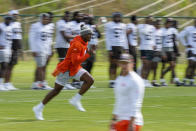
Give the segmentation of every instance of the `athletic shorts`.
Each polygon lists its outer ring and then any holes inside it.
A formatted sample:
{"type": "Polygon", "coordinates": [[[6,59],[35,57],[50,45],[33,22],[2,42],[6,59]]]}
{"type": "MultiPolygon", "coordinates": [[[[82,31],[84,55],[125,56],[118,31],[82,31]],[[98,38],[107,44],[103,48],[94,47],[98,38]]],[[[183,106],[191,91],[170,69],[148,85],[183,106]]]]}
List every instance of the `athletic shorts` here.
{"type": "Polygon", "coordinates": [[[64,59],[66,56],[68,49],[69,48],[56,48],[58,54],[59,60],[64,60],[64,59]]]}
{"type": "Polygon", "coordinates": [[[11,54],[11,50],[10,50],[2,49],[4,50],[0,50],[0,63],[5,62],[5,63],[9,63],[10,62],[11,54]]]}
{"type": "MultiPolygon", "coordinates": [[[[119,121],[114,125],[115,131],[128,131],[130,121],[128,120],[122,120],[120,121],[119,121]]],[[[134,131],[141,131],[141,127],[143,126],[139,125],[134,125],[134,131]]]]}
{"type": "Polygon", "coordinates": [[[176,61],[176,55],[174,51],[167,51],[162,54],[165,56],[166,56],[166,61],[163,60],[163,62],[165,62],[176,61]]]}
{"type": "Polygon", "coordinates": [[[123,52],[123,47],[119,46],[112,46],[112,50],[111,50],[113,54],[111,57],[113,58],[111,59],[118,59],[116,60],[120,59],[120,57],[123,52]]]}
{"type": "Polygon", "coordinates": [[[141,57],[142,59],[146,59],[150,61],[152,61],[153,57],[153,50],[141,50],[141,57]]]}
{"type": "Polygon", "coordinates": [[[18,51],[16,50],[12,50],[12,54],[10,60],[9,65],[16,65],[18,61],[18,51]]]}
{"type": "Polygon", "coordinates": [[[196,54],[193,53],[193,50],[189,49],[188,48],[186,52],[187,56],[187,59],[190,60],[196,61],[196,54]]]}
{"type": "Polygon", "coordinates": [[[48,58],[48,54],[42,53],[37,53],[37,55],[38,56],[34,57],[37,65],[37,67],[44,67],[46,64],[48,58]]]}
{"type": "Polygon", "coordinates": [[[153,53],[153,57],[152,61],[155,62],[161,62],[162,58],[162,52],[158,51],[154,51],[153,53]]]}
{"type": "Polygon", "coordinates": [[[73,76],[69,76],[69,72],[61,73],[57,76],[55,83],[60,84],[58,85],[64,86],[68,81],[70,79],[80,80],[81,76],[85,73],[89,73],[84,69],[82,68],[73,76]]]}

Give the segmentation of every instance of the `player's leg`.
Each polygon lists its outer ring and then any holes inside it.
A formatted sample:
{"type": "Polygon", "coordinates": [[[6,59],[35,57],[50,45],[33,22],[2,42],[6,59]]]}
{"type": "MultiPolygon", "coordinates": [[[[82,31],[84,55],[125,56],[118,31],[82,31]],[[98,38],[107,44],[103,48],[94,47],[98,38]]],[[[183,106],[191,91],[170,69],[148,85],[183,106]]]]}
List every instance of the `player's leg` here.
{"type": "Polygon", "coordinates": [[[35,77],[34,82],[32,86],[32,89],[46,89],[43,85],[43,83],[42,85],[44,78],[43,80],[44,76],[44,67],[46,63],[47,57],[47,55],[46,54],[38,53],[37,54],[34,58],[35,58],[36,64],[35,77]]]}
{"type": "Polygon", "coordinates": [[[18,58],[18,50],[13,50],[12,53],[12,57],[11,55],[10,61],[7,68],[5,75],[5,87],[11,90],[17,90],[17,88],[15,88],[11,82],[9,81],[11,81],[12,73],[13,70],[15,65],[17,64],[18,58]]]}
{"type": "Polygon", "coordinates": [[[64,72],[66,73],[60,73],[57,77],[55,83],[55,88],[54,86],[53,90],[50,91],[39,104],[33,107],[33,109],[36,119],[40,120],[44,120],[43,115],[42,113],[45,105],[57,95],[58,95],[63,88],[65,84],[66,84],[70,77],[69,76],[69,72],[64,72]]]}
{"type": "Polygon", "coordinates": [[[129,54],[133,56],[134,60],[134,71],[137,72],[137,54],[136,47],[134,46],[129,46],[129,54]]]}
{"type": "Polygon", "coordinates": [[[52,55],[49,55],[47,58],[47,60],[45,66],[43,68],[43,83],[42,81],[43,86],[49,89],[51,89],[50,85],[49,87],[47,80],[46,82],[47,71],[47,67],[52,57],[52,55]]]}
{"type": "Polygon", "coordinates": [[[109,87],[112,88],[113,88],[114,83],[115,79],[115,75],[117,66],[116,62],[114,58],[114,52],[112,51],[110,52],[109,53],[109,64],[110,62],[109,69],[109,79],[110,79],[109,83],[109,87]]]}
{"type": "Polygon", "coordinates": [[[7,65],[8,64],[4,62],[0,62],[0,91],[6,91],[10,89],[7,89],[4,85],[5,72],[7,65]]]}
{"type": "Polygon", "coordinates": [[[71,104],[76,107],[76,109],[80,110],[78,111],[83,111],[84,113],[85,109],[82,106],[81,102],[80,101],[82,97],[91,86],[93,85],[94,81],[93,77],[85,70],[82,67],[78,72],[73,78],[76,78],[74,79],[79,80],[83,82],[83,83],[80,90],[79,91],[75,96],[74,95],[70,101],[69,100],[70,104],[71,104]]]}

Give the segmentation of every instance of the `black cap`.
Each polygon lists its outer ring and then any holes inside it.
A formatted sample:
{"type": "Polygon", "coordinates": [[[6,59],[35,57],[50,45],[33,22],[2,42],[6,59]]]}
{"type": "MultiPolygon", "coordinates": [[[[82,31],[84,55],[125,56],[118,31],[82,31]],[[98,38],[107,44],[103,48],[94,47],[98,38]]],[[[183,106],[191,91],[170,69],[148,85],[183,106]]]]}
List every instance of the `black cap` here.
{"type": "Polygon", "coordinates": [[[120,16],[120,17],[124,16],[119,12],[113,12],[112,15],[112,17],[120,16]]]}

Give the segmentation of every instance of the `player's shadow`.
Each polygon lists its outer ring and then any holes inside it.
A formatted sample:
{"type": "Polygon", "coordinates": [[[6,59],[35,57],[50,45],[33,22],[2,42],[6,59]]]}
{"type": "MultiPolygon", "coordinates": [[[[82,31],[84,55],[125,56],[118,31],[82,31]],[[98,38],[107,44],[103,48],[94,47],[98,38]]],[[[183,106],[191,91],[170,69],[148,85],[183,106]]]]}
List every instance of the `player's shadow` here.
{"type": "Polygon", "coordinates": [[[8,121],[11,122],[16,122],[21,123],[19,122],[23,123],[27,123],[30,122],[39,121],[35,119],[31,119],[19,120],[15,119],[13,120],[8,121]]]}

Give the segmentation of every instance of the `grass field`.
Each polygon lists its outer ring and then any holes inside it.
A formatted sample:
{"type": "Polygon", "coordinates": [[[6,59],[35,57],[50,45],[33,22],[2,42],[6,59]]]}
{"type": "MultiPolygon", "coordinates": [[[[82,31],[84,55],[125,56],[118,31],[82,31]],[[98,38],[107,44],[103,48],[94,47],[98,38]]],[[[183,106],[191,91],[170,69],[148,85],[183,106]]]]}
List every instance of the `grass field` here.
{"type": "MultiPolygon", "coordinates": [[[[45,96],[48,91],[37,91],[29,90],[33,79],[34,62],[31,60],[27,61],[21,61],[16,67],[14,72],[13,81],[16,87],[21,89],[17,91],[0,92],[0,131],[108,131],[108,127],[114,102],[113,90],[106,87],[108,86],[107,64],[101,62],[97,62],[92,74],[95,78],[95,85],[97,88],[89,90],[82,100],[83,106],[86,108],[87,112],[80,112],[68,104],[68,99],[72,97],[77,91],[64,91],[46,106],[44,113],[45,121],[39,121],[35,120],[34,115],[31,108],[40,101],[45,96]]],[[[168,87],[152,88],[146,89],[143,107],[143,112],[145,124],[142,131],[196,131],[196,88],[192,87],[176,87],[172,85],[168,87]]],[[[54,58],[50,64],[48,71],[48,80],[51,86],[52,86],[55,79],[50,74],[53,70],[57,62],[54,58]]],[[[184,71],[184,65],[178,65],[178,74],[183,75],[184,71]]]]}

